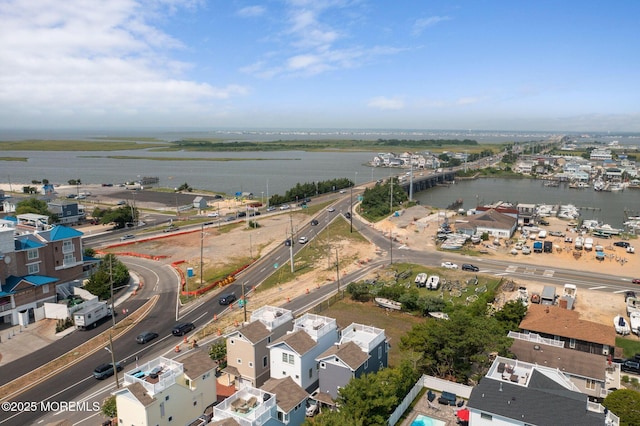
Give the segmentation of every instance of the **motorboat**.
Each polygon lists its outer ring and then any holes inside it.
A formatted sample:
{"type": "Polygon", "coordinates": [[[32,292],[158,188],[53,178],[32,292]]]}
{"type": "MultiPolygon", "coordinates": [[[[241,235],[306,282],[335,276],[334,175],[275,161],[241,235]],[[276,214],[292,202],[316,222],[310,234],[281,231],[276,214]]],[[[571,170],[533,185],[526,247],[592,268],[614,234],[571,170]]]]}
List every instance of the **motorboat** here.
{"type": "Polygon", "coordinates": [[[631,332],[635,334],[640,336],[639,328],[640,326],[640,312],[636,311],[635,312],[631,312],[629,315],[631,332]]]}
{"type": "Polygon", "coordinates": [[[628,321],[621,315],[616,315],[613,320],[616,333],[617,333],[624,336],[625,335],[629,335],[631,329],[628,321]]]}
{"type": "Polygon", "coordinates": [[[374,300],[379,306],[387,309],[400,310],[401,310],[401,303],[389,299],[383,298],[375,298],[374,300]]]}
{"type": "Polygon", "coordinates": [[[441,312],[429,312],[429,316],[434,317],[432,318],[440,319],[449,320],[449,317],[447,313],[441,312]]]}
{"type": "Polygon", "coordinates": [[[439,286],[439,282],[440,278],[436,275],[431,275],[428,279],[426,283],[426,288],[432,290],[437,290],[439,286]]]}
{"type": "Polygon", "coordinates": [[[593,189],[596,191],[602,191],[605,187],[605,183],[603,180],[599,179],[593,182],[593,189]]]}
{"type": "Polygon", "coordinates": [[[417,287],[425,287],[426,282],[428,277],[426,273],[418,273],[414,281],[417,287]]]}

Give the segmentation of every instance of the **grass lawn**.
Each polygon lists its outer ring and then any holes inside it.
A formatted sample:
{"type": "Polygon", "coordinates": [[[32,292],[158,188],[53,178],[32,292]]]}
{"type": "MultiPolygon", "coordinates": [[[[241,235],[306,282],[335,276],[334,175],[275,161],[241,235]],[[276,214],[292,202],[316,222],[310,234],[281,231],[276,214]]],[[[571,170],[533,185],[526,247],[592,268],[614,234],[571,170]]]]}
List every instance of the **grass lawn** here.
{"type": "Polygon", "coordinates": [[[636,353],[640,353],[640,341],[628,339],[623,337],[616,337],[616,347],[623,348],[624,352],[623,357],[626,358],[632,358],[636,353]]]}
{"type": "Polygon", "coordinates": [[[389,366],[397,366],[403,358],[410,359],[410,354],[402,353],[399,348],[401,336],[405,334],[416,324],[427,320],[426,318],[402,312],[398,312],[394,311],[388,312],[377,306],[372,302],[363,303],[351,301],[346,295],[345,299],[336,303],[329,308],[322,311],[319,315],[335,318],[340,328],[346,327],[352,323],[358,323],[384,329],[391,346],[389,354],[389,366]]]}

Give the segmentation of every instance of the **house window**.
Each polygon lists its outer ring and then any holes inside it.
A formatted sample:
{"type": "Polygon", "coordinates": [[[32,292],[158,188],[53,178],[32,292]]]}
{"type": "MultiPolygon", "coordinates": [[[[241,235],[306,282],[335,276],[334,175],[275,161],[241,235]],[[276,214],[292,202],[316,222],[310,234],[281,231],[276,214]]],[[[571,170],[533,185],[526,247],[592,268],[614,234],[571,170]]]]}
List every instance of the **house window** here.
{"type": "Polygon", "coordinates": [[[72,241],[68,240],[63,242],[63,253],[69,253],[74,251],[74,246],[72,241]]]}
{"type": "Polygon", "coordinates": [[[378,348],[378,358],[380,359],[382,356],[382,348],[380,345],[378,348]]]}
{"type": "Polygon", "coordinates": [[[263,359],[263,363],[262,361],[263,368],[266,368],[268,364],[268,360],[267,356],[264,356],[263,359]]]}
{"type": "Polygon", "coordinates": [[[326,364],[325,362],[321,362],[320,364],[320,368],[325,369],[326,369],[326,364]]]}
{"type": "Polygon", "coordinates": [[[492,415],[485,413],[481,413],[481,418],[484,419],[488,420],[492,420],[492,415]]]}
{"type": "Polygon", "coordinates": [[[240,365],[242,364],[242,359],[238,358],[237,360],[237,364],[240,365]]]}
{"type": "Polygon", "coordinates": [[[367,369],[368,367],[368,360],[366,360],[364,364],[364,368],[367,369]]]}
{"type": "Polygon", "coordinates": [[[44,294],[49,293],[49,286],[50,285],[46,284],[41,287],[42,289],[42,293],[44,294]]]}
{"type": "Polygon", "coordinates": [[[591,379],[587,379],[586,382],[586,388],[591,390],[595,390],[596,388],[596,381],[591,379]]]}
{"type": "Polygon", "coordinates": [[[268,336],[267,341],[269,343],[271,343],[271,336],[268,336]]]}
{"type": "Polygon", "coordinates": [[[67,265],[76,263],[76,260],[74,255],[71,253],[69,254],[65,254],[64,257],[63,261],[63,265],[67,265]]]}
{"type": "Polygon", "coordinates": [[[292,365],[294,365],[294,358],[293,354],[282,353],[282,362],[285,363],[292,365]]]}
{"type": "Polygon", "coordinates": [[[170,398],[170,396],[168,395],[166,396],[165,397],[165,401],[168,401],[170,398]]]}
{"type": "Polygon", "coordinates": [[[31,249],[27,251],[27,259],[29,260],[33,260],[38,258],[39,256],[39,254],[37,249],[31,249]]]}
{"type": "Polygon", "coordinates": [[[313,368],[310,368],[308,371],[309,377],[310,379],[313,378],[313,368]]]}
{"type": "Polygon", "coordinates": [[[33,275],[38,273],[39,271],[39,264],[37,263],[33,264],[31,264],[27,265],[27,272],[29,275],[33,275]]]}
{"type": "Polygon", "coordinates": [[[234,339],[230,339],[230,343],[231,345],[235,344],[235,343],[234,339]]]}
{"type": "Polygon", "coordinates": [[[576,340],[574,338],[570,338],[569,345],[569,346],[571,349],[575,349],[576,345],[576,340]]]}
{"type": "Polygon", "coordinates": [[[248,362],[249,368],[253,368],[253,362],[249,362],[249,364],[248,362]]]}

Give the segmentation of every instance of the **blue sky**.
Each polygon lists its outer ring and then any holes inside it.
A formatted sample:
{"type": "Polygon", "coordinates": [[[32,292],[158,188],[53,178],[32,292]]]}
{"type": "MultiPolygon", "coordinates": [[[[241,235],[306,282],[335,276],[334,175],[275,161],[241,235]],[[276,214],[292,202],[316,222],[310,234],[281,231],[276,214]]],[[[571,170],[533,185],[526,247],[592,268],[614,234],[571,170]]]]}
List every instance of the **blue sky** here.
{"type": "Polygon", "coordinates": [[[598,131],[640,131],[640,2],[633,0],[603,1],[363,0],[270,0],[266,1],[132,0],[0,0],[0,128],[178,128],[361,128],[598,131]]]}

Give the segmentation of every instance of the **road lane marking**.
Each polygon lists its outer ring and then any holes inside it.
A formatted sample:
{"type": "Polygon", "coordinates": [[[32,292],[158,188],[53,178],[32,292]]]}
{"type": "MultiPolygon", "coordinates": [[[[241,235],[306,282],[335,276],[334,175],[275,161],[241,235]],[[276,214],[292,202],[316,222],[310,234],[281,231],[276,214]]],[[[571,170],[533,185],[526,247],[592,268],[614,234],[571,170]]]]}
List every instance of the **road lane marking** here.
{"type": "Polygon", "coordinates": [[[607,286],[598,286],[594,287],[590,287],[589,290],[596,290],[608,288],[607,286]]]}

